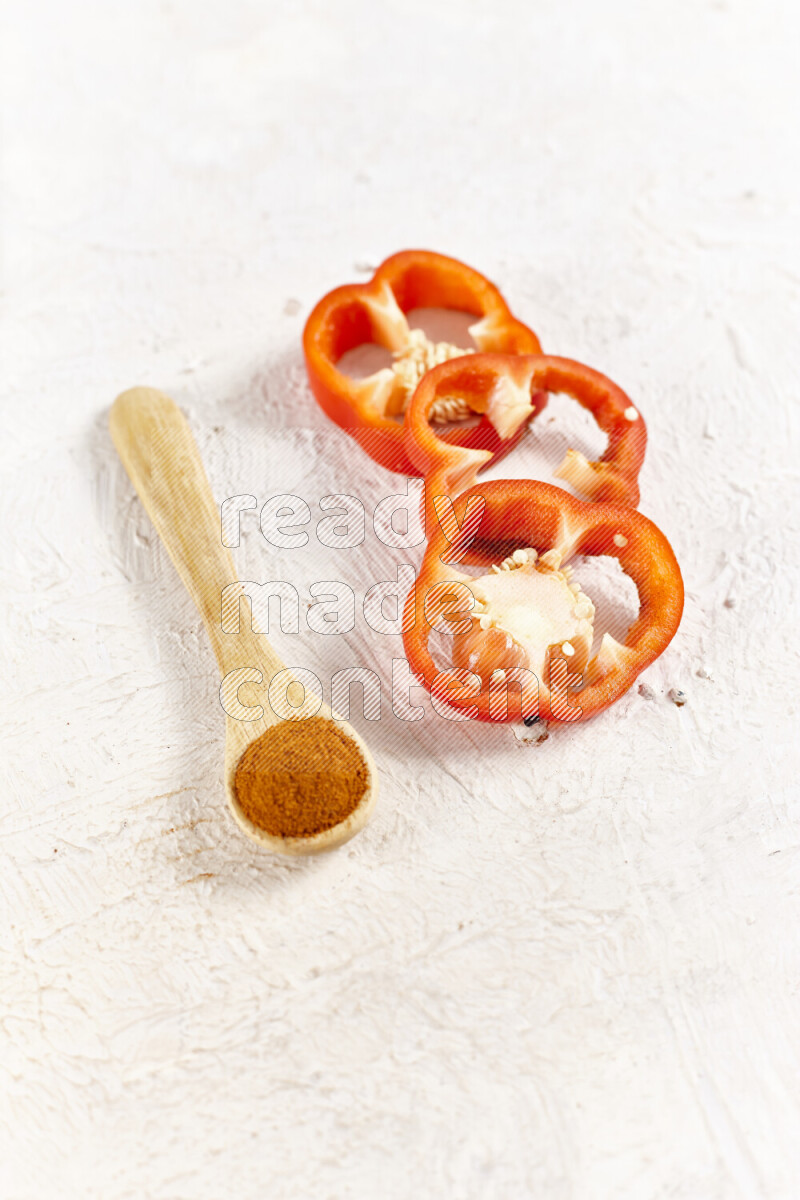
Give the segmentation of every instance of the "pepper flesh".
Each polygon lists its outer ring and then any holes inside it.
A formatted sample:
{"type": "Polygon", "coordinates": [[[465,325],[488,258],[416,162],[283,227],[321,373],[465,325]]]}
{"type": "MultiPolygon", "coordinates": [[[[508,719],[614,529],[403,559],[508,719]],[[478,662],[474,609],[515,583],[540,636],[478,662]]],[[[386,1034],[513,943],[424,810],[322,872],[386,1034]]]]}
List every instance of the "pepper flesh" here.
{"type": "Polygon", "coordinates": [[[482,683],[489,686],[494,671],[523,667],[542,679],[548,666],[547,656],[550,645],[559,645],[569,661],[569,671],[582,673],[588,661],[593,635],[594,605],[573,579],[570,567],[563,569],[552,551],[539,558],[536,549],[516,549],[500,566],[493,564],[491,573],[470,580],[468,587],[474,598],[468,627],[457,611],[445,618],[453,625],[453,664],[479,675],[482,683]]]}
{"type": "Polygon", "coordinates": [[[475,497],[482,501],[482,512],[469,548],[472,561],[488,566],[528,546],[560,565],[576,555],[609,555],[615,557],[638,588],[640,611],[621,644],[605,633],[599,652],[588,662],[581,681],[578,673],[572,674],[567,655],[555,644],[549,648],[546,678],[538,679],[538,703],[534,714],[525,707],[525,688],[504,687],[505,708],[497,704],[497,688],[486,686],[486,669],[480,674],[461,668],[449,673],[438,670],[428,645],[433,626],[462,614],[472,621],[460,601],[452,602],[457,591],[475,581],[442,561],[448,557],[449,540],[442,527],[432,529],[419,576],[405,603],[402,635],[410,667],[421,684],[439,700],[473,718],[485,721],[518,721],[535,715],[551,721],[585,721],[611,705],[632,686],[641,671],[661,654],[677,631],[683,610],[683,585],[680,569],[667,538],[651,521],[633,509],[602,503],[586,503],[549,484],[534,481],[508,480],[482,483],[459,496],[454,503],[456,520],[463,524],[467,507],[475,497]]]}
{"type": "MultiPolygon", "coordinates": [[[[341,286],[328,293],[314,308],[305,326],[303,342],[309,382],[316,400],[329,417],[359,442],[373,459],[389,469],[418,477],[420,470],[408,453],[399,416],[421,367],[459,350],[446,344],[436,345],[414,336],[421,332],[410,328],[405,314],[415,308],[444,308],[473,314],[477,319],[469,331],[479,351],[510,354],[539,354],[541,347],[536,334],[513,316],[498,289],[478,272],[455,259],[429,251],[412,250],[398,253],[384,261],[368,283],[341,286]],[[336,365],[346,352],[371,341],[393,352],[395,369],[386,368],[363,380],[350,379],[336,365]]],[[[506,440],[485,417],[479,424],[450,429],[443,435],[446,443],[485,451],[491,457],[507,451],[522,432],[521,426],[506,440]]],[[[465,413],[464,407],[444,413],[457,418],[465,413]]],[[[536,407],[543,407],[546,397],[536,398],[536,407]]]]}
{"type": "Polygon", "coordinates": [[[523,426],[525,401],[542,393],[566,392],[592,413],[599,427],[608,435],[608,448],[597,462],[590,462],[579,452],[570,449],[555,475],[565,478],[589,500],[636,507],[639,501],[638,475],[645,455],[647,438],[644,420],[625,392],[604,375],[574,360],[554,356],[481,354],[440,364],[427,374],[416,389],[405,420],[406,449],[426,480],[425,514],[426,530],[436,528],[436,497],[449,497],[470,486],[492,456],[483,449],[454,445],[441,438],[431,425],[430,412],[444,399],[464,399],[476,412],[487,412],[494,423],[501,422],[502,436],[510,439],[523,426]]]}

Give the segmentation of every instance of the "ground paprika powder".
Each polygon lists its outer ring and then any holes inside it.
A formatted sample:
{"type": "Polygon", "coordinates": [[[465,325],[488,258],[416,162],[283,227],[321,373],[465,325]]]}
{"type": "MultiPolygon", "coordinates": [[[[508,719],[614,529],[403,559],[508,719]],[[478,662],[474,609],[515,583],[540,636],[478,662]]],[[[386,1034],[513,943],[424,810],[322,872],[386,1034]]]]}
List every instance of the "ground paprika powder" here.
{"type": "Polygon", "coordinates": [[[309,837],[340,824],[358,806],[369,784],[368,768],[357,745],[334,721],[319,716],[297,721],[286,720],[270,728],[246,748],[236,768],[234,779],[234,790],[242,813],[255,825],[276,837],[309,837]]]}

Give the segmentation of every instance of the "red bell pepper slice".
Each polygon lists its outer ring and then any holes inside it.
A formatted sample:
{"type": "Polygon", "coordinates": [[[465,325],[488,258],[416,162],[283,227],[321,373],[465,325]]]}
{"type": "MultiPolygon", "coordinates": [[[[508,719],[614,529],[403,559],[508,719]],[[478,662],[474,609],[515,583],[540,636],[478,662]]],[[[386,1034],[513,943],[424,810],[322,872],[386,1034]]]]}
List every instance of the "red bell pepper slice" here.
{"type": "Polygon", "coordinates": [[[458,629],[481,626],[464,599],[464,588],[479,590],[477,580],[445,564],[451,540],[440,526],[432,530],[418,578],[406,601],[403,622],[404,647],[413,673],[434,698],[474,719],[485,721],[516,721],[538,717],[557,722],[585,720],[607,708],[632,686],[641,671],[663,652],[680,626],[684,594],[680,569],[668,540],[652,522],[632,508],[580,501],[561,489],[538,481],[487,481],[461,494],[454,502],[455,520],[464,526],[469,503],[481,509],[469,548],[471,561],[489,567],[524,547],[532,547],[541,556],[553,551],[556,565],[576,555],[612,555],[637,586],[641,609],[621,645],[605,633],[599,652],[589,661],[581,675],[571,674],[568,656],[575,651],[567,641],[547,647],[545,678],[537,679],[538,690],[520,676],[518,657],[505,658],[507,679],[487,677],[488,667],[484,662],[481,675],[464,667],[443,672],[436,665],[428,648],[433,626],[449,615],[459,620],[458,629]]]}
{"type": "Polygon", "coordinates": [[[477,474],[492,456],[488,451],[450,443],[437,435],[429,416],[436,403],[463,397],[475,411],[487,413],[507,438],[512,436],[528,398],[539,394],[565,392],[593,414],[599,427],[608,435],[608,447],[598,462],[589,462],[582,454],[570,449],[556,474],[573,484],[588,500],[637,507],[639,500],[638,475],[645,456],[647,437],[644,419],[624,391],[601,373],[571,359],[540,355],[507,356],[496,354],[482,354],[446,362],[432,369],[419,384],[409,407],[405,424],[406,450],[426,481],[426,529],[433,529],[438,522],[433,503],[437,497],[449,497],[473,484],[477,474]]]}
{"type": "MultiPolygon", "coordinates": [[[[372,341],[400,356],[414,352],[414,337],[421,337],[422,355],[413,366],[419,372],[440,348],[409,328],[405,313],[424,306],[469,312],[479,318],[469,331],[479,350],[513,355],[540,353],[540,344],[534,332],[514,318],[498,289],[477,271],[450,257],[427,251],[413,250],[397,253],[382,263],[368,283],[339,286],[320,300],[309,317],[304,330],[303,343],[309,382],[316,400],[329,417],[359,442],[373,459],[389,469],[418,477],[421,471],[405,450],[402,422],[386,414],[402,415],[402,385],[396,369],[385,369],[364,380],[353,380],[336,368],[345,352],[372,341]]],[[[511,438],[503,439],[485,417],[478,425],[451,428],[444,436],[448,443],[469,448],[483,448],[490,456],[505,452],[522,433],[522,424],[511,438]]],[[[535,398],[533,408],[543,408],[546,396],[535,398]]]]}

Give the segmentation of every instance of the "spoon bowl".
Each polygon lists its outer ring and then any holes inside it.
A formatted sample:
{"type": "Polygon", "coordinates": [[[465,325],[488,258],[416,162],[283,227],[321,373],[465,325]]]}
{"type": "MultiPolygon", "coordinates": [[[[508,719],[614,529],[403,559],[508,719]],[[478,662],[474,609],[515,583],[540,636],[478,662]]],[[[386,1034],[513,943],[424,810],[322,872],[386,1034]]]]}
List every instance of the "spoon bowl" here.
{"type": "Polygon", "coordinates": [[[220,698],[226,713],[224,776],[226,796],[233,817],[248,838],[275,852],[286,855],[308,855],[330,850],[346,842],[364,827],[374,807],[378,791],[377,770],[366,743],[351,725],[306,695],[302,705],[294,709],[288,701],[280,713],[269,704],[246,708],[238,698],[239,688],[247,681],[268,687],[276,675],[287,670],[265,636],[254,634],[246,620],[240,620],[238,633],[223,632],[221,619],[223,591],[226,605],[240,603],[237,589],[241,589],[230,553],[221,541],[220,516],[194,439],[182,413],[171,399],[155,389],[139,387],[123,392],[112,405],[109,422],[111,438],[139,496],[203,620],[222,675],[220,698]],[[358,804],[344,820],[315,834],[303,837],[272,835],[252,822],[241,809],[235,791],[236,768],[247,747],[272,727],[287,719],[296,719],[313,714],[333,721],[356,745],[367,768],[367,786],[358,804]],[[242,717],[230,715],[238,709],[242,717]]]}
{"type": "Polygon", "coordinates": [[[299,837],[273,835],[255,824],[243,813],[237,798],[234,784],[236,769],[241,758],[248,746],[282,718],[278,717],[269,721],[262,718],[243,728],[244,723],[228,716],[226,720],[224,779],[226,795],[231,813],[242,830],[248,837],[275,852],[292,856],[312,855],[334,849],[349,840],[362,829],[369,819],[377,798],[377,771],[371,754],[364,740],[349,723],[335,717],[327,705],[322,704],[315,715],[335,720],[339,728],[349,736],[357,746],[367,768],[368,782],[363,796],[357,805],[344,820],[329,828],[312,835],[299,837]]]}

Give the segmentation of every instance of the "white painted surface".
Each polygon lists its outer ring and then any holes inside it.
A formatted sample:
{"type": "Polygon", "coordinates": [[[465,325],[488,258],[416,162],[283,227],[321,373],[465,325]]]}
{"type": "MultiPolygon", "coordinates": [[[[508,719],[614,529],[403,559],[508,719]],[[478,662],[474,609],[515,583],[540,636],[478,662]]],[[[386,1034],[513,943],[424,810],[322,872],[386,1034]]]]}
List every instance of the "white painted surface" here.
{"type": "MultiPolygon", "coordinates": [[[[796,6],[786,2],[561,3],[182,2],[9,2],[3,32],[3,555],[6,587],[2,847],[1,1193],[8,1200],[255,1197],[640,1200],[799,1196],[800,910],[796,749],[798,253],[796,6]],[[199,624],[113,455],[104,424],[113,395],[136,382],[163,386],[190,414],[217,495],[353,492],[372,504],[395,483],[324,422],[304,384],[298,341],[308,308],[328,288],[409,244],[450,251],[486,271],[553,352],[584,359],[621,383],[644,412],[651,433],[641,506],[672,538],[688,582],[685,621],[673,646],[612,713],[534,744],[485,727],[363,722],[382,772],[382,798],[372,826],[346,849],[320,861],[276,861],[242,840],[223,807],[222,727],[212,658],[199,624]]],[[[271,551],[251,520],[236,556],[247,578],[348,579],[362,589],[402,560],[370,535],[360,551],[271,551]]],[[[347,639],[275,637],[288,659],[324,672],[363,661],[387,677],[394,641],[369,637],[361,619],[347,639]]],[[[543,445],[555,465],[565,443],[543,427],[514,460],[521,475],[543,445]]]]}

